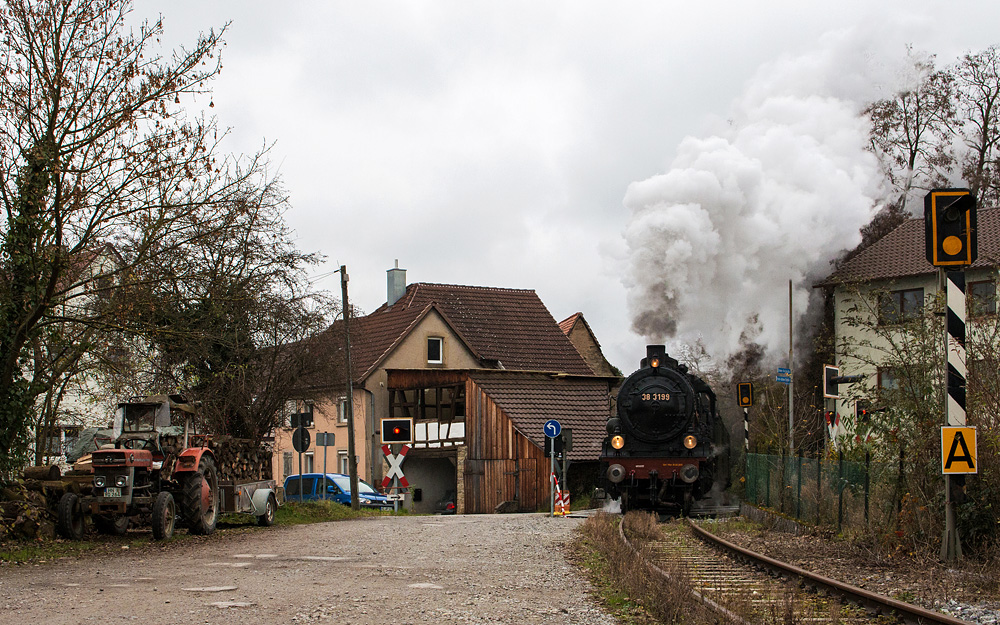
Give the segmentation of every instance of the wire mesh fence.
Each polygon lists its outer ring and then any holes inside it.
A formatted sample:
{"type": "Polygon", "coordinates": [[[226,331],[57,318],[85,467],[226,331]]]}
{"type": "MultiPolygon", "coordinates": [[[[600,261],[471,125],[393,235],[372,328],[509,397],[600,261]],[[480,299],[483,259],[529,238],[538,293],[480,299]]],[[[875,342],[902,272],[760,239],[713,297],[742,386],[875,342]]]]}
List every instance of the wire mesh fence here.
{"type": "Polygon", "coordinates": [[[901,474],[899,468],[871,460],[870,455],[859,461],[845,459],[842,453],[828,456],[808,457],[801,454],[795,456],[755,454],[746,454],[745,462],[744,498],[746,502],[772,509],[805,522],[835,527],[839,530],[845,526],[856,527],[872,524],[879,524],[892,519],[899,513],[901,498],[901,474]]]}

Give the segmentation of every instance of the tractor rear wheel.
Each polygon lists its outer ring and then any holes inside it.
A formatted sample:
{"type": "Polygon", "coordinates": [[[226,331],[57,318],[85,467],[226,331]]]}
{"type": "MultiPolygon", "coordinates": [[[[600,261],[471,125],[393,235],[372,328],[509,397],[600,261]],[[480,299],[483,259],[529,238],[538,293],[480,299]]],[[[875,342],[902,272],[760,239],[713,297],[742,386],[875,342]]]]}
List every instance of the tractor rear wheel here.
{"type": "Polygon", "coordinates": [[[206,454],[201,457],[197,471],[185,477],[182,487],[182,516],[191,533],[196,534],[211,534],[215,530],[218,517],[219,503],[219,484],[217,471],[212,457],[206,454]]]}
{"type": "Polygon", "coordinates": [[[116,515],[97,515],[93,516],[94,524],[99,533],[118,536],[122,536],[126,534],[130,524],[130,519],[128,516],[115,514],[116,515]]]}
{"type": "Polygon", "coordinates": [[[61,498],[57,507],[57,526],[60,534],[65,538],[73,540],[82,540],[84,532],[84,516],[81,502],[79,496],[73,493],[65,493],[61,498]]]}
{"type": "Polygon", "coordinates": [[[152,530],[154,538],[158,540],[162,540],[169,539],[173,534],[175,523],[176,510],[173,496],[168,492],[163,491],[157,494],[152,511],[152,530]]]}

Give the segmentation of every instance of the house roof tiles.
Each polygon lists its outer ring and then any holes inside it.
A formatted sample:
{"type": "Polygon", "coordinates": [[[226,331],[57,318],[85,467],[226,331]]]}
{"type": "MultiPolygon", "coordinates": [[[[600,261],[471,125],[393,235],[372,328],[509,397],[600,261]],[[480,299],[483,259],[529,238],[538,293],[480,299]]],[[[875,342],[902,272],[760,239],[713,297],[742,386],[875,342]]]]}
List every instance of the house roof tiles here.
{"type": "MultiPolygon", "coordinates": [[[[890,233],[843,264],[817,286],[832,286],[840,283],[879,280],[888,280],[934,273],[938,270],[926,260],[924,221],[923,217],[907,220],[890,233]]],[[[1000,262],[1000,208],[979,209],[977,216],[977,236],[978,258],[971,268],[996,267],[1000,262]]]]}
{"type": "Polygon", "coordinates": [[[469,373],[474,382],[485,391],[510,418],[519,431],[539,446],[544,446],[543,424],[550,419],[557,419],[564,429],[568,428],[573,431],[573,447],[568,456],[571,460],[594,460],[599,457],[607,420],[610,415],[609,392],[609,380],[605,378],[567,377],[560,378],[538,373],[477,370],[469,373]]]}
{"type": "Polygon", "coordinates": [[[594,375],[592,371],[560,328],[550,313],[533,290],[419,283],[407,285],[405,294],[392,305],[384,305],[365,317],[359,318],[352,323],[352,358],[355,378],[361,380],[370,375],[394,348],[421,319],[434,310],[440,314],[477,358],[487,366],[512,370],[550,371],[581,375],[594,375]]]}

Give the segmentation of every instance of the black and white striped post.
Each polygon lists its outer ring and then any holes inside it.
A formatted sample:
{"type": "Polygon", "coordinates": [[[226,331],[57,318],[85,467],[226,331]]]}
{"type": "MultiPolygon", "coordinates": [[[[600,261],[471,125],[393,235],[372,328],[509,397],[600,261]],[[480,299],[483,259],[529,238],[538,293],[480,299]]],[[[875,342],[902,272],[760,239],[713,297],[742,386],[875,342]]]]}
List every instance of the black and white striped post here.
{"type": "MultiPolygon", "coordinates": [[[[948,426],[966,426],[966,306],[965,275],[964,271],[948,271],[941,269],[945,295],[946,317],[945,347],[946,353],[946,421],[948,426]]],[[[954,509],[952,475],[945,475],[945,483],[946,521],[940,556],[943,561],[951,562],[962,557],[962,549],[954,509]]]]}
{"type": "Polygon", "coordinates": [[[947,422],[949,426],[966,426],[966,381],[967,377],[966,360],[966,306],[965,275],[964,271],[945,271],[946,294],[947,358],[947,422]]]}

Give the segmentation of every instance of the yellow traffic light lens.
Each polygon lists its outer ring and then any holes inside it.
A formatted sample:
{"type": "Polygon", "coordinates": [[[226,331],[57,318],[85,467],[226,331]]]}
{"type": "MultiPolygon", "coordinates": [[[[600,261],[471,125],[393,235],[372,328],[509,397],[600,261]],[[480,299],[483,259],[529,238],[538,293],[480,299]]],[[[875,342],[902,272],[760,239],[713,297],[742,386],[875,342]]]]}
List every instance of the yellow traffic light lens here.
{"type": "Polygon", "coordinates": [[[657,358],[653,358],[650,362],[650,366],[653,368],[658,368],[660,363],[659,359],[657,358]]]}
{"type": "Polygon", "coordinates": [[[963,243],[959,237],[955,236],[947,236],[942,243],[942,248],[945,253],[949,255],[957,255],[962,251],[963,243]]]}
{"type": "Polygon", "coordinates": [[[612,438],[611,442],[612,448],[619,450],[623,448],[624,444],[624,439],[621,435],[617,435],[612,438]]]}
{"type": "Polygon", "coordinates": [[[689,435],[684,438],[684,446],[688,449],[693,449],[697,444],[697,438],[693,435],[689,435]]]}

